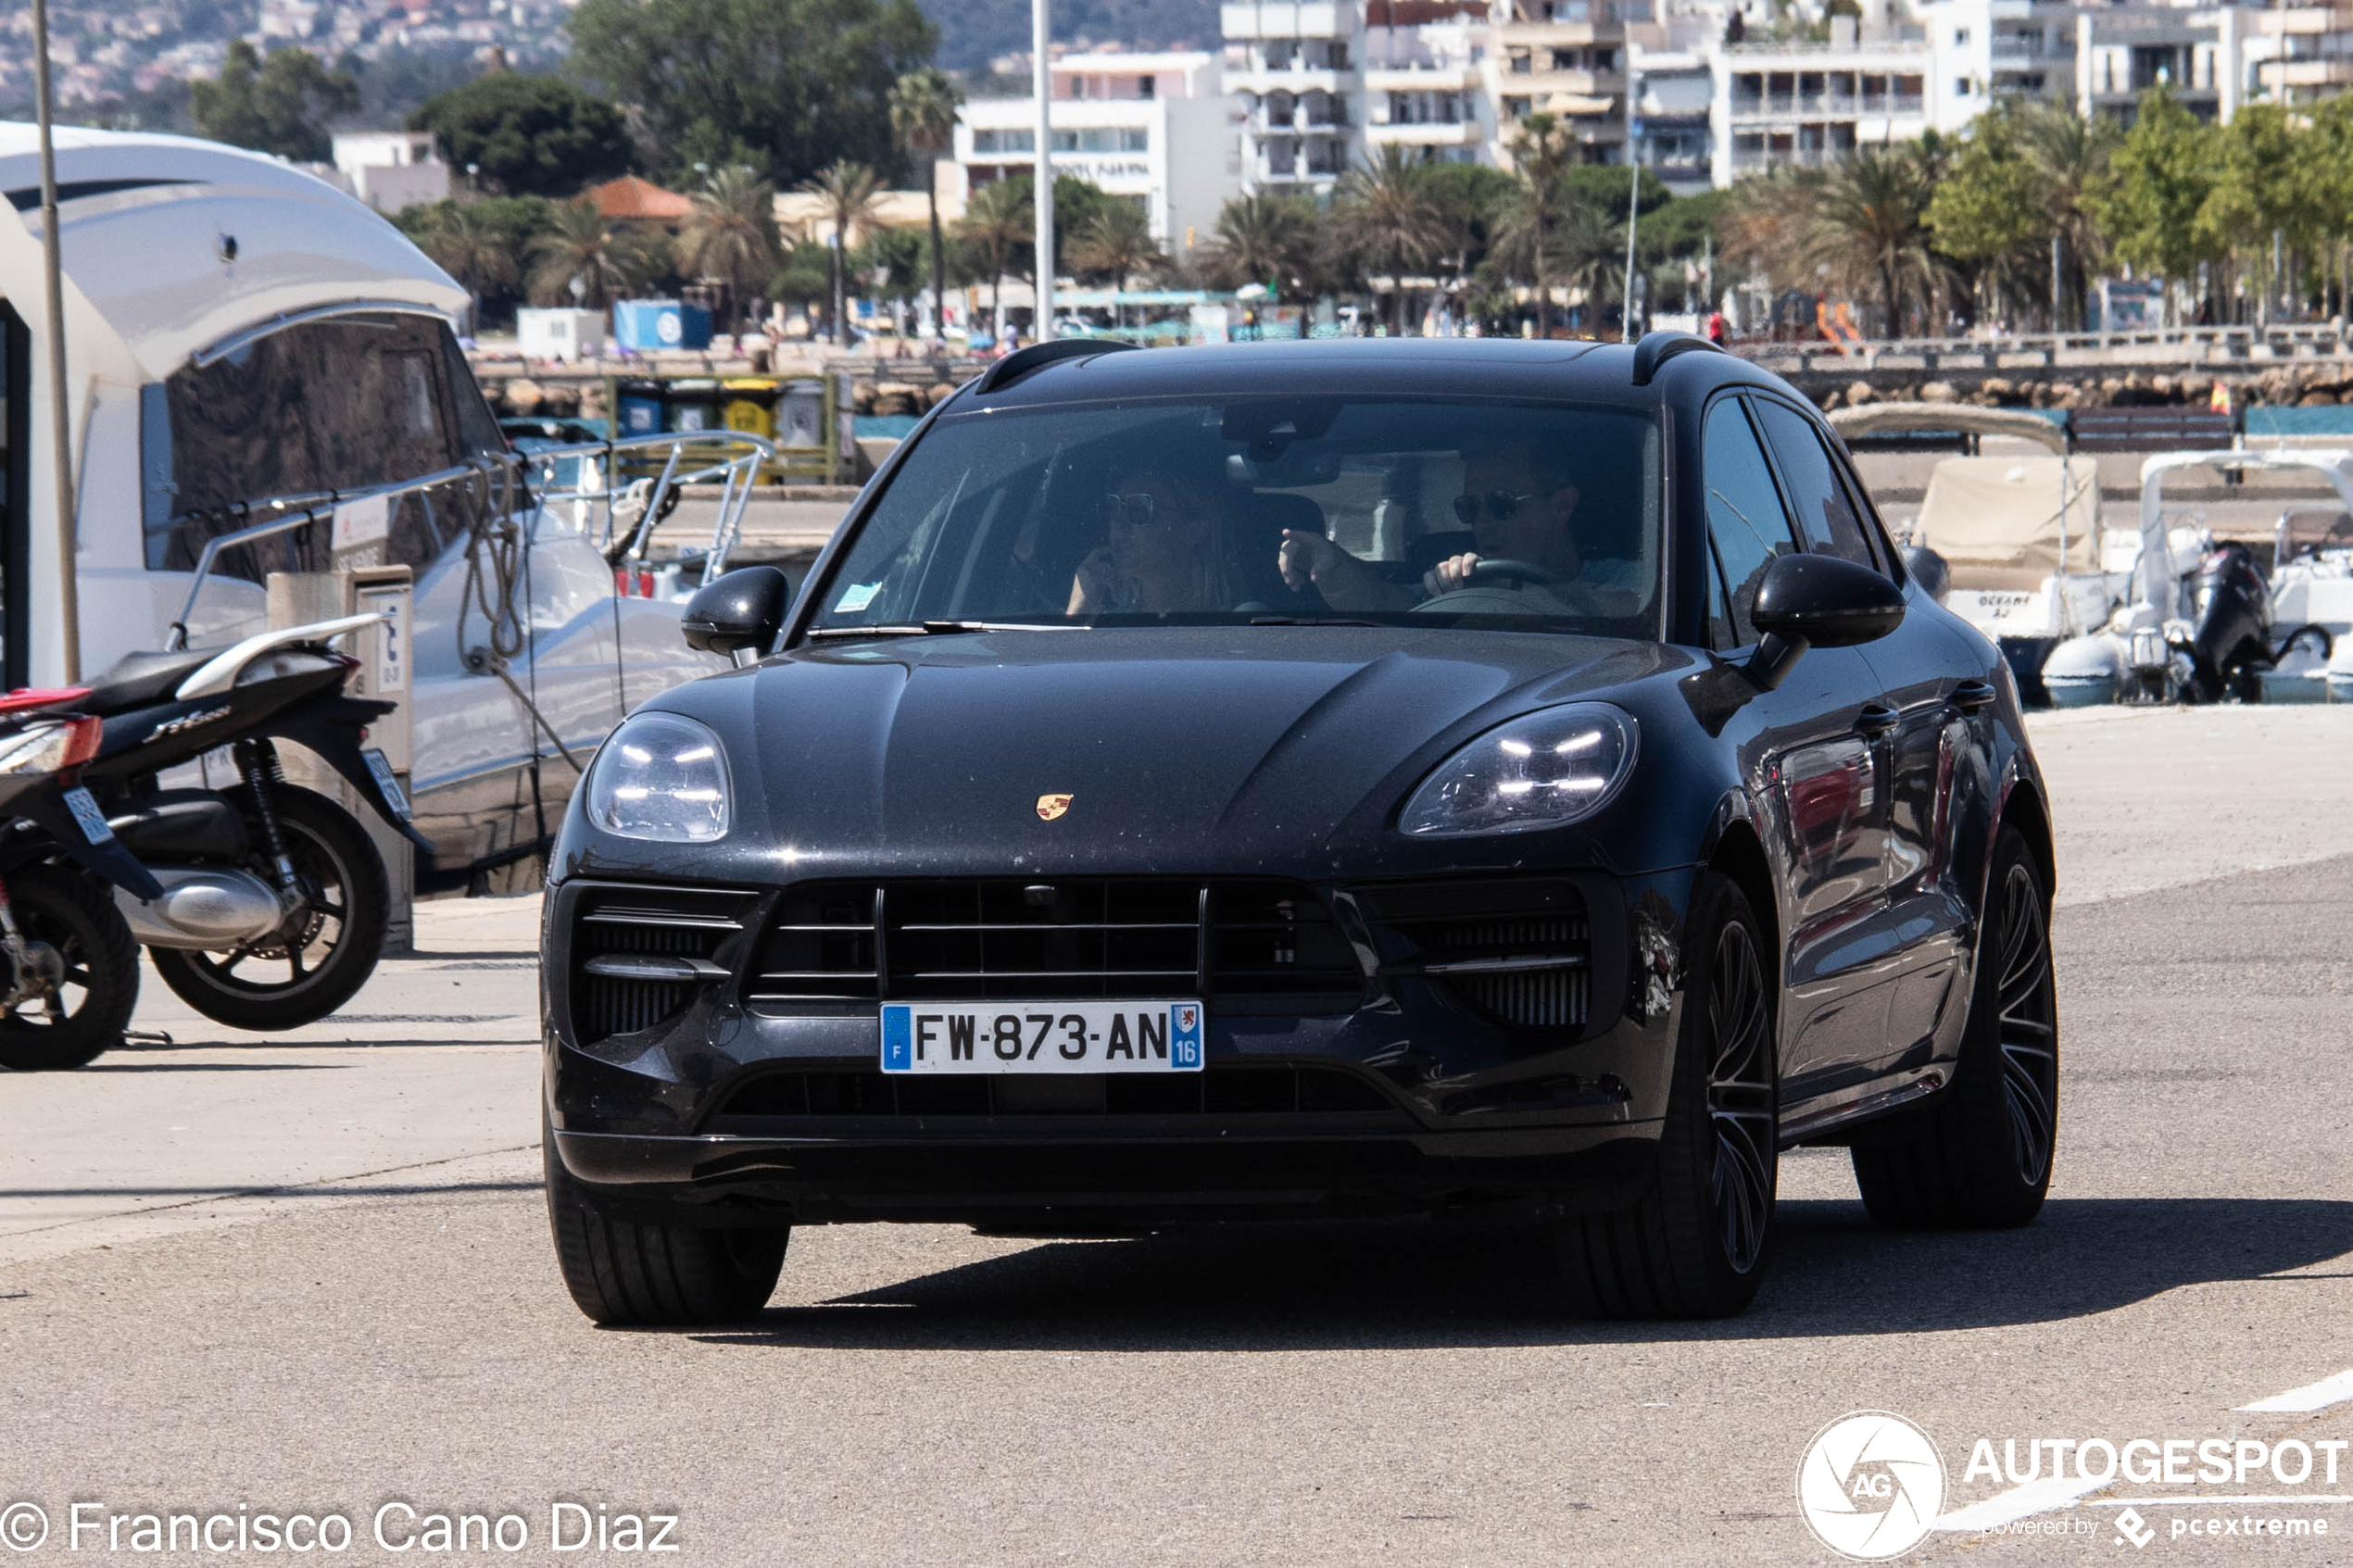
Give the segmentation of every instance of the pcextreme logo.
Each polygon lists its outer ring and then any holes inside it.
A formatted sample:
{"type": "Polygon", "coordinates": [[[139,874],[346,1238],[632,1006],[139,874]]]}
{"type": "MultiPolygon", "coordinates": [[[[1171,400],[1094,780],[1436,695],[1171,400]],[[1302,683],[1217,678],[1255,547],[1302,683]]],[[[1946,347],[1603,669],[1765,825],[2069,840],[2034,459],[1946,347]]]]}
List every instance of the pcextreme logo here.
{"type": "Polygon", "coordinates": [[[1841,1555],[1856,1561],[1877,1561],[1895,1557],[1921,1541],[1944,1509],[1947,1475],[1936,1445],[1921,1429],[1901,1416],[1882,1411],[1859,1411],[1838,1418],[1818,1431],[1805,1450],[1796,1477],[1797,1499],[1805,1521],[1818,1541],[1841,1555]]]}

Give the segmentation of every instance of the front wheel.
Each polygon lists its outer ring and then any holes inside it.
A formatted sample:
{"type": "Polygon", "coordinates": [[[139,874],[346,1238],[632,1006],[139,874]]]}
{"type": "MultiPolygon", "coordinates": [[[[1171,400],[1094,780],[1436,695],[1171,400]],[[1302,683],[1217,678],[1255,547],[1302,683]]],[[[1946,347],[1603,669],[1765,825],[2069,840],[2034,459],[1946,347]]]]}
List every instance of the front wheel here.
{"type": "Polygon", "coordinates": [[[139,981],[136,943],[107,890],[82,874],[62,866],[33,866],[10,873],[6,883],[18,928],[28,945],[37,981],[17,1003],[0,1013],[0,1067],[16,1071],[56,1071],[78,1068],[120,1044],[135,1006],[139,981]]]}
{"type": "MultiPolygon", "coordinates": [[[[290,1030],[326,1016],[349,999],[370,977],[382,951],[389,916],[388,884],[381,857],[362,826],[335,801],[298,786],[272,783],[269,795],[305,901],[271,937],[221,953],[157,948],[149,955],[164,982],[193,1009],[223,1024],[256,1031],[290,1030]]],[[[257,803],[249,790],[240,787],[223,793],[245,819],[255,853],[247,868],[275,885],[257,803]]]]}
{"type": "Polygon", "coordinates": [[[1616,1213],[1564,1219],[1554,1228],[1558,1258],[1571,1305],[1586,1315],[1612,1318],[1711,1318],[1737,1314],[1755,1298],[1769,1238],[1778,1173],[1777,969],[1748,900],[1730,880],[1710,873],[1701,877],[1687,930],[1689,974],[1655,1183],[1637,1205],[1616,1213]]]}
{"type": "Polygon", "coordinates": [[[1975,986],[1953,1081],[1933,1100],[1859,1136],[1851,1153],[1866,1210],[1877,1223],[1891,1228],[1998,1228],[2026,1224],[2039,1213],[2047,1191],[2055,1150],[2058,1088],[2058,1046],[2047,895],[2037,862],[2017,828],[2000,830],[1981,933],[1975,986]]]}
{"type": "Polygon", "coordinates": [[[686,1327],[745,1322],[756,1316],[775,1290],[790,1236],[789,1226],[753,1229],[689,1227],[608,1214],[594,1203],[564,1166],[551,1130],[542,1123],[546,1199],[560,1274],[577,1307],[592,1321],[603,1326],[686,1327]]]}

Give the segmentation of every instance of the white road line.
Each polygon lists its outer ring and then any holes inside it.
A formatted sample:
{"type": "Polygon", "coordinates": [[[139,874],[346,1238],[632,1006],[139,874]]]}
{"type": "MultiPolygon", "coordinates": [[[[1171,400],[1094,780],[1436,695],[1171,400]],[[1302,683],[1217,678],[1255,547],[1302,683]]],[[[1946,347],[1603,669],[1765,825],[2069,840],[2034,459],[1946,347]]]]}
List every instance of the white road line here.
{"type": "Polygon", "coordinates": [[[2310,1412],[2353,1399],[2353,1369],[2315,1383],[2237,1408],[2244,1412],[2310,1412]]]}
{"type": "Polygon", "coordinates": [[[1957,1531],[1986,1531],[2048,1511],[2073,1506],[2081,1497],[2113,1483],[2113,1477],[2093,1480],[2072,1477],[2038,1480],[2027,1483],[1936,1518],[1931,1528],[1957,1531]]]}

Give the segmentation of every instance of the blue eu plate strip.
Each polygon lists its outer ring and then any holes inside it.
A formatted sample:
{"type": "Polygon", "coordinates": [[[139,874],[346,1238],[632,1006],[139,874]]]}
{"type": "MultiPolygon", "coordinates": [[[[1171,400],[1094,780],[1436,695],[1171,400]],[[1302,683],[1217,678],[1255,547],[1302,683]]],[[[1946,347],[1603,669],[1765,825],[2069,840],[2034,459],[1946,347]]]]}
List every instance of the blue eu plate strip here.
{"type": "Polygon", "coordinates": [[[905,1005],[886,1005],[882,1010],[883,1035],[882,1067],[885,1072],[903,1072],[912,1070],[911,1020],[912,1009],[905,1005]]]}
{"type": "Polygon", "coordinates": [[[1198,1069],[1202,1064],[1202,1010],[1198,1004],[1183,1003],[1171,1007],[1170,1068],[1177,1071],[1198,1069]]]}

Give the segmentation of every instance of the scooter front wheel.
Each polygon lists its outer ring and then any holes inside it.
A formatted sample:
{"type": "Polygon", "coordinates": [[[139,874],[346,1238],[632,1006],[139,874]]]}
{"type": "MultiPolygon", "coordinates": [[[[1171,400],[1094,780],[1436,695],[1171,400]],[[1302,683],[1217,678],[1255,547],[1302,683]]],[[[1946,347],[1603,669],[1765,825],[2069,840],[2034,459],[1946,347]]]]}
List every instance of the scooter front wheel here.
{"type": "Polygon", "coordinates": [[[0,1012],[0,1068],[23,1072],[77,1069],[121,1044],[134,1008],[139,983],[137,945],[105,887],[66,866],[32,866],[9,873],[6,882],[17,926],[29,945],[44,945],[57,956],[51,985],[0,1012]]]}
{"type": "MultiPolygon", "coordinates": [[[[388,919],[388,886],[381,857],[360,823],[333,799],[297,786],[272,784],[270,799],[306,903],[271,937],[224,952],[150,949],[157,971],[172,991],[197,1011],[226,1025],[258,1031],[287,1030],[321,1019],[347,1001],[370,977],[382,952],[388,919]]],[[[246,820],[253,844],[265,843],[256,802],[247,789],[223,792],[246,820]]],[[[253,871],[274,883],[276,872],[258,852],[253,871]]]]}

